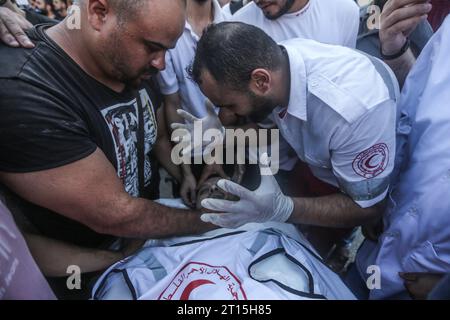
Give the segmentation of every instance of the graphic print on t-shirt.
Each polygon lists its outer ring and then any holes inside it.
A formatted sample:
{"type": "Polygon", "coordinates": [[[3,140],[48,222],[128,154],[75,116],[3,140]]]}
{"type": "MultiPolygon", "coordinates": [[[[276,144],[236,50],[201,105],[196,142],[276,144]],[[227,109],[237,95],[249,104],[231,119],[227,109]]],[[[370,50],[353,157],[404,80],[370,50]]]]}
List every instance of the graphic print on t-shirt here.
{"type": "MultiPolygon", "coordinates": [[[[126,192],[135,197],[139,197],[138,164],[138,148],[137,139],[139,123],[137,99],[134,99],[126,103],[117,104],[106,108],[101,111],[111,133],[114,143],[117,162],[117,172],[124,185],[126,192]]],[[[148,156],[157,137],[157,125],[153,105],[147,91],[144,89],[139,91],[140,95],[141,103],[144,113],[145,147],[145,167],[144,172],[145,182],[145,186],[149,185],[152,171],[150,161],[148,156]]]]}

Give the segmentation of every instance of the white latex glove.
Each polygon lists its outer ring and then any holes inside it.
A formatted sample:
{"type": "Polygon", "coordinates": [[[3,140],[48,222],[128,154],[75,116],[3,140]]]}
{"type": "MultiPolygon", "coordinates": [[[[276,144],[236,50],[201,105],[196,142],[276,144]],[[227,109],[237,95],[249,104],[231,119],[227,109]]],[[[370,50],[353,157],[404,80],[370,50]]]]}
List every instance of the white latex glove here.
{"type": "MultiPolygon", "coordinates": [[[[229,180],[220,180],[217,185],[225,191],[239,197],[240,201],[232,201],[216,199],[203,199],[202,206],[207,209],[215,211],[220,213],[209,213],[201,215],[201,220],[205,222],[210,223],[226,228],[237,228],[248,223],[262,223],[270,221],[279,222],[286,222],[292,214],[294,207],[293,200],[282,193],[278,184],[273,175],[262,175],[260,187],[255,191],[251,191],[229,180]]],[[[261,156],[260,163],[260,169],[262,174],[267,174],[267,170],[270,170],[268,157],[266,153],[261,156]]]]}
{"type": "Polygon", "coordinates": [[[210,152],[218,145],[222,145],[225,134],[225,129],[222,124],[216,112],[213,104],[207,99],[205,104],[206,108],[207,114],[204,118],[198,118],[186,111],[178,108],[177,113],[187,122],[182,124],[180,123],[175,123],[171,124],[172,130],[183,129],[190,133],[191,137],[191,145],[182,151],[183,155],[190,153],[193,149],[195,153],[198,150],[202,150],[202,155],[210,152]],[[215,140],[213,144],[212,141],[203,141],[203,134],[210,129],[215,129],[221,133],[221,137],[220,141],[215,140]],[[199,123],[201,123],[201,139],[195,139],[194,133],[194,128],[199,127],[199,123]],[[197,123],[197,126],[194,124],[197,123]]]}

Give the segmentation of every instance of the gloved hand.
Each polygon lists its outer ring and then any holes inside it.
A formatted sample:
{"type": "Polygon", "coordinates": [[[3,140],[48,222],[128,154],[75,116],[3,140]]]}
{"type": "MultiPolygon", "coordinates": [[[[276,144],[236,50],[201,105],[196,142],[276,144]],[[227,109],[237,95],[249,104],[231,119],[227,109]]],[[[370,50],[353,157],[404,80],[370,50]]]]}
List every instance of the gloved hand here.
{"type": "Polygon", "coordinates": [[[270,169],[268,156],[265,152],[261,157],[260,162],[260,169],[262,174],[260,187],[255,191],[251,191],[229,180],[220,180],[217,185],[225,191],[239,197],[240,201],[234,201],[215,199],[206,199],[201,202],[202,206],[208,210],[212,210],[220,213],[209,213],[201,215],[201,220],[205,222],[210,223],[226,228],[237,228],[248,223],[262,223],[270,221],[279,222],[286,222],[292,214],[294,207],[293,200],[282,193],[278,184],[273,175],[266,175],[270,169]]]}
{"type": "Polygon", "coordinates": [[[207,114],[204,118],[198,118],[186,111],[181,109],[177,110],[177,113],[187,122],[182,124],[180,123],[175,123],[171,124],[172,130],[182,129],[186,130],[190,133],[191,137],[191,143],[189,147],[184,149],[182,153],[184,155],[189,153],[193,150],[201,149],[203,152],[203,154],[209,153],[213,150],[215,146],[223,143],[223,139],[225,135],[225,129],[222,124],[216,112],[213,104],[207,99],[205,104],[206,108],[207,114]],[[221,133],[221,137],[220,141],[215,140],[213,144],[211,141],[203,141],[203,134],[210,129],[216,129],[221,133]],[[202,139],[198,141],[194,138],[194,122],[201,122],[201,126],[202,130],[201,135],[202,139]]]}

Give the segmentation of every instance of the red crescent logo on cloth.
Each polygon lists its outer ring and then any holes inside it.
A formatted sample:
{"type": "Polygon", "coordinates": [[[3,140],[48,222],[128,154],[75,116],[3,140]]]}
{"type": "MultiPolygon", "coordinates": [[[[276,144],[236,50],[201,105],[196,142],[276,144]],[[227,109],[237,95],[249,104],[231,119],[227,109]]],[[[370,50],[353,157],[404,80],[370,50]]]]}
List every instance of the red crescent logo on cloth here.
{"type": "Polygon", "coordinates": [[[205,263],[197,262],[189,262],[179,270],[177,274],[171,279],[169,284],[160,295],[158,300],[178,300],[203,299],[208,299],[217,298],[225,300],[247,300],[246,294],[239,279],[225,266],[213,266],[205,263]]]}
{"type": "Polygon", "coordinates": [[[388,146],[384,143],[379,143],[364,151],[359,154],[354,160],[352,165],[355,172],[359,175],[367,179],[373,178],[381,174],[386,168],[388,164],[389,160],[389,150],[388,146]]]}
{"type": "Polygon", "coordinates": [[[182,293],[180,297],[180,300],[190,300],[190,295],[194,289],[195,289],[203,285],[210,284],[215,284],[214,282],[207,280],[195,280],[190,283],[186,287],[182,293]]]}

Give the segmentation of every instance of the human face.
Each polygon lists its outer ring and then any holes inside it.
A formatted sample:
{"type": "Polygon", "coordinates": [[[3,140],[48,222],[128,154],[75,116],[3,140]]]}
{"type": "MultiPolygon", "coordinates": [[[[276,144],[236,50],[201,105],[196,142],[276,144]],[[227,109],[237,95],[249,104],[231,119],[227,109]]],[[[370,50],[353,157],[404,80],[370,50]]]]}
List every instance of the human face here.
{"type": "Polygon", "coordinates": [[[35,6],[36,8],[42,10],[43,12],[46,8],[46,4],[45,0],[36,0],[35,2],[35,6]]]}
{"type": "Polygon", "coordinates": [[[56,11],[62,11],[67,9],[67,7],[65,3],[63,2],[65,1],[59,0],[53,0],[53,4],[56,11]]]}
{"type": "Polygon", "coordinates": [[[175,47],[177,41],[184,29],[185,9],[177,0],[164,0],[159,1],[152,1],[152,8],[144,7],[137,15],[122,22],[118,18],[113,20],[102,29],[98,44],[105,66],[106,72],[110,77],[133,87],[139,86],[143,80],[147,80],[158,72],[165,69],[165,55],[167,50],[175,47]]]}
{"type": "Polygon", "coordinates": [[[271,20],[274,20],[280,17],[289,11],[295,2],[295,0],[254,0],[255,4],[261,9],[266,17],[267,18],[271,20]]]}
{"type": "Polygon", "coordinates": [[[234,90],[225,85],[222,85],[217,82],[208,71],[203,71],[201,77],[199,86],[206,97],[216,106],[220,108],[225,108],[229,111],[239,116],[248,117],[254,122],[257,123],[267,118],[272,112],[274,108],[278,105],[275,98],[269,95],[261,95],[252,91],[249,85],[247,90],[234,90]]]}

